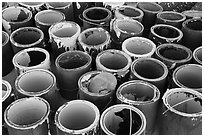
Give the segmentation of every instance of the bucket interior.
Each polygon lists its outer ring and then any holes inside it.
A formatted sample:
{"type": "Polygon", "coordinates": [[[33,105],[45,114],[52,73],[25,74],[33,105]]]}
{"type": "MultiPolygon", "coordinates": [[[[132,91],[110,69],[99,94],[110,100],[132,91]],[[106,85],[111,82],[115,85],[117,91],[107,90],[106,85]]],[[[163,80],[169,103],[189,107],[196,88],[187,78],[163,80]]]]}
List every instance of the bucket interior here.
{"type": "Polygon", "coordinates": [[[38,5],[43,3],[41,2],[22,2],[23,4],[33,6],[38,5]]]}
{"type": "Polygon", "coordinates": [[[35,99],[27,99],[22,101],[15,103],[17,104],[12,105],[8,111],[7,116],[8,116],[8,120],[12,123],[17,125],[24,126],[28,125],[33,124],[38,121],[43,119],[42,118],[46,115],[48,109],[45,103],[42,101],[35,99]]]}
{"type": "Polygon", "coordinates": [[[165,58],[173,60],[183,60],[188,58],[189,54],[186,50],[178,47],[170,46],[164,46],[164,47],[159,49],[159,51],[160,55],[164,57],[165,58]]]}
{"type": "Polygon", "coordinates": [[[152,3],[146,2],[142,2],[141,4],[140,2],[138,6],[142,9],[149,11],[157,12],[161,10],[161,8],[157,5],[152,3]]]}
{"type": "Polygon", "coordinates": [[[72,130],[80,130],[89,127],[94,121],[96,117],[96,114],[93,108],[90,106],[81,102],[82,103],[78,102],[71,104],[62,109],[59,114],[59,123],[60,123],[66,128],[72,130]]]}
{"type": "Polygon", "coordinates": [[[198,31],[202,31],[202,21],[200,20],[192,20],[187,23],[186,24],[187,28],[191,29],[192,30],[198,31]]]}
{"type": "Polygon", "coordinates": [[[17,56],[16,56],[15,60],[17,64],[25,67],[30,67],[34,66],[39,65],[44,61],[45,61],[46,57],[45,53],[40,51],[34,50],[32,51],[27,51],[23,52],[17,56]]]}
{"type": "Polygon", "coordinates": [[[5,84],[2,83],[2,100],[4,98],[8,91],[6,90],[8,90],[5,84]]]}
{"type": "Polygon", "coordinates": [[[71,26],[66,26],[68,27],[64,26],[59,28],[57,26],[55,32],[52,33],[55,35],[55,36],[63,38],[64,37],[71,37],[75,35],[77,33],[78,29],[75,25],[75,27],[73,26],[69,27],[71,26]]]}
{"type": "Polygon", "coordinates": [[[134,65],[134,69],[136,73],[142,77],[150,79],[154,79],[159,78],[164,74],[164,68],[158,63],[154,61],[150,60],[143,60],[138,62],[134,65]]]}
{"type": "Polygon", "coordinates": [[[105,67],[109,69],[114,69],[116,70],[125,68],[127,66],[128,62],[127,58],[123,55],[119,53],[109,52],[108,52],[104,54],[100,57],[100,63],[105,67]]]}
{"type": "Polygon", "coordinates": [[[185,87],[192,88],[202,88],[202,68],[194,66],[193,66],[187,65],[189,66],[184,67],[181,69],[179,69],[175,75],[176,78],[178,82],[185,86],[185,87]]]}
{"type": "Polygon", "coordinates": [[[135,34],[141,33],[142,29],[142,27],[139,23],[135,22],[128,21],[126,20],[122,20],[124,21],[119,21],[117,24],[117,25],[119,29],[128,33],[137,33],[135,34]]]}
{"type": "Polygon", "coordinates": [[[42,35],[38,30],[27,28],[23,29],[22,29],[16,32],[13,36],[13,40],[19,44],[25,45],[29,44],[32,44],[38,41],[42,36],[42,35]]]}
{"type": "MultiPolygon", "coordinates": [[[[104,118],[104,124],[107,129],[114,134],[119,135],[129,135],[130,129],[130,109],[124,108],[114,108],[107,112],[107,113],[104,118]]],[[[141,128],[142,124],[142,120],[140,116],[135,111],[131,111],[132,115],[132,127],[131,134],[133,134],[135,133],[141,128]]]]}
{"type": "Polygon", "coordinates": [[[154,89],[153,89],[150,87],[144,84],[136,83],[132,84],[130,84],[121,88],[121,94],[126,98],[133,101],[149,101],[153,99],[154,97],[154,89]]]}
{"type": "Polygon", "coordinates": [[[122,6],[119,10],[120,13],[125,16],[132,17],[137,17],[141,15],[142,14],[138,11],[132,8],[127,7],[123,8],[122,6]]]}
{"type": "Polygon", "coordinates": [[[32,71],[32,72],[24,74],[19,80],[18,83],[19,87],[25,91],[26,92],[39,92],[47,89],[54,83],[53,81],[53,77],[46,72],[38,71],[32,71]]]}
{"type": "Polygon", "coordinates": [[[136,54],[143,55],[141,54],[146,54],[152,51],[153,48],[151,44],[147,42],[140,40],[135,41],[133,40],[131,41],[129,41],[126,46],[126,49],[130,52],[136,54]]]}
{"type": "Polygon", "coordinates": [[[95,8],[97,9],[91,9],[86,12],[86,17],[91,20],[103,20],[104,19],[109,15],[107,11],[103,9],[99,9],[95,8]]]}
{"type": "Polygon", "coordinates": [[[60,67],[66,69],[73,69],[81,67],[87,64],[90,60],[87,55],[83,53],[74,52],[70,52],[66,54],[64,54],[64,55],[60,57],[59,62],[58,62],[60,67]]]}
{"type": "Polygon", "coordinates": [[[183,16],[179,14],[175,13],[161,13],[160,16],[162,19],[169,20],[173,20],[174,21],[183,19],[183,16]]]}
{"type": "Polygon", "coordinates": [[[166,38],[176,38],[180,35],[179,31],[178,31],[175,29],[170,27],[164,26],[159,26],[155,27],[153,31],[158,35],[166,38]]]}
{"type": "Polygon", "coordinates": [[[167,99],[168,104],[176,110],[180,112],[189,114],[198,113],[202,112],[202,99],[197,97],[198,98],[192,99],[197,96],[192,94],[184,92],[182,92],[174,93],[168,96],[167,99]],[[185,101],[186,102],[182,103],[178,105],[175,104],[177,104],[183,101],[184,101],[185,101]],[[190,101],[186,101],[184,100],[188,100],[190,101]],[[191,100],[188,99],[192,98],[191,100]],[[176,105],[175,107],[172,106],[176,105]]]}
{"type": "Polygon", "coordinates": [[[2,16],[6,21],[11,22],[21,22],[29,18],[30,14],[28,13],[30,12],[19,8],[9,8],[3,12],[2,15],[2,16]]]}
{"type": "Polygon", "coordinates": [[[10,38],[8,37],[7,37],[3,32],[2,35],[2,44],[3,44],[10,38]]]}
{"type": "Polygon", "coordinates": [[[196,55],[199,61],[200,60],[202,63],[202,48],[200,49],[196,52],[196,55]]]}
{"type": "Polygon", "coordinates": [[[71,4],[71,2],[47,2],[49,5],[55,8],[59,8],[67,6],[71,4]]]}
{"type": "Polygon", "coordinates": [[[95,30],[91,30],[89,31],[84,33],[84,35],[82,35],[81,40],[82,38],[82,42],[88,45],[92,45],[91,46],[103,44],[107,39],[107,34],[103,31],[95,30]]]}
{"type": "Polygon", "coordinates": [[[54,11],[46,11],[48,12],[43,12],[37,16],[37,18],[39,21],[40,22],[52,25],[53,24],[57,22],[59,22],[63,20],[63,18],[62,14],[59,13],[54,11]]]}

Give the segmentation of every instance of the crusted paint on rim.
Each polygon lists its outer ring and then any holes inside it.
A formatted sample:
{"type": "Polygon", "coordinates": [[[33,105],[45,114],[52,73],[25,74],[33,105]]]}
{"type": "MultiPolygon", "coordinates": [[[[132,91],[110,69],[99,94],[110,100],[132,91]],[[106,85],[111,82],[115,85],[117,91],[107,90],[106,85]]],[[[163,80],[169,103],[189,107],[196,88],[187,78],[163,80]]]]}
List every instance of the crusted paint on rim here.
{"type": "Polygon", "coordinates": [[[75,134],[84,134],[89,131],[95,128],[97,128],[100,118],[100,113],[97,107],[92,103],[88,101],[84,100],[72,100],[74,101],[70,101],[64,104],[60,107],[58,109],[55,114],[55,118],[54,120],[57,127],[58,128],[62,131],[66,133],[75,134]],[[63,126],[59,119],[59,117],[60,113],[64,110],[63,109],[75,104],[80,104],[80,103],[84,105],[87,105],[92,108],[95,113],[95,118],[92,124],[87,127],[86,128],[77,130],[69,129],[63,126]]]}
{"type": "Polygon", "coordinates": [[[145,132],[146,126],[146,119],[143,113],[137,108],[133,106],[125,104],[118,104],[111,106],[104,111],[101,116],[100,121],[100,125],[103,131],[108,135],[116,135],[114,134],[108,130],[106,126],[105,127],[105,123],[104,121],[106,116],[109,112],[110,111],[116,109],[114,108],[118,108],[122,110],[123,109],[130,109],[130,110],[135,112],[136,113],[140,116],[142,122],[141,125],[140,129],[135,133],[132,135],[138,135],[144,132],[145,132]]]}

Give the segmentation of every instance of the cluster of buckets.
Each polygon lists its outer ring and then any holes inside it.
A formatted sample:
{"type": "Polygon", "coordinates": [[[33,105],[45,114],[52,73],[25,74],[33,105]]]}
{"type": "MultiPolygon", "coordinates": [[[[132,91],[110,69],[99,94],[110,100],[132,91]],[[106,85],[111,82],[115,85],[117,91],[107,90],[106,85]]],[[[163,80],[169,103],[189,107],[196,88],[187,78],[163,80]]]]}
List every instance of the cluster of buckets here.
{"type": "Polygon", "coordinates": [[[161,134],[186,134],[191,135],[202,134],[202,11],[185,9],[181,12],[165,9],[157,3],[151,2],[141,2],[129,4],[122,2],[23,2],[9,3],[3,2],[2,7],[2,78],[2,128],[3,134],[16,135],[44,135],[49,134],[54,135],[58,134],[85,135],[120,135],[161,134]],[[14,72],[16,76],[13,84],[4,78],[14,72]]]}

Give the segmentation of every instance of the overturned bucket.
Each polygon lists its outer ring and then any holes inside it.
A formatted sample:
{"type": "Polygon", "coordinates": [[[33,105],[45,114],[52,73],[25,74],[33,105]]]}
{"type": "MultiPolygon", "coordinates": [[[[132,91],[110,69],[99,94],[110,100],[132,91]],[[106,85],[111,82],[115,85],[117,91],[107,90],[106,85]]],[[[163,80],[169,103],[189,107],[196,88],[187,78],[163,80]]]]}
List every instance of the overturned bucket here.
{"type": "Polygon", "coordinates": [[[122,50],[126,53],[134,60],[138,58],[148,57],[152,57],[152,56],[156,50],[156,45],[150,40],[146,38],[140,37],[133,37],[126,39],[122,44],[122,50]]]}
{"type": "Polygon", "coordinates": [[[193,58],[195,63],[202,65],[202,46],[201,46],[197,48],[193,51],[193,58]]]}
{"type": "Polygon", "coordinates": [[[152,134],[155,129],[155,124],[157,116],[158,106],[160,96],[160,92],[158,88],[152,84],[151,83],[140,80],[133,80],[124,83],[118,88],[116,94],[117,98],[117,102],[120,103],[130,104],[141,110],[145,116],[147,121],[146,130],[146,134],[152,134]]]}
{"type": "Polygon", "coordinates": [[[6,123],[6,126],[8,130],[9,135],[48,135],[48,116],[50,112],[50,108],[49,103],[45,100],[41,98],[37,97],[32,97],[30,98],[24,98],[17,100],[9,105],[5,111],[4,115],[4,119],[6,123]]]}
{"type": "Polygon", "coordinates": [[[28,70],[39,68],[37,69],[45,69],[49,70],[50,68],[50,57],[49,53],[45,49],[39,48],[27,48],[29,49],[25,49],[17,53],[13,58],[13,63],[16,70],[16,73],[19,75],[28,70]]]}
{"type": "Polygon", "coordinates": [[[99,119],[100,115],[98,108],[95,105],[88,101],[82,100],[74,100],[69,102],[68,102],[61,106],[57,111],[55,115],[55,123],[57,127],[57,134],[60,135],[64,135],[68,134],[73,135],[91,135],[98,134],[99,123],[99,119]]]}
{"type": "Polygon", "coordinates": [[[181,88],[190,88],[198,91],[202,93],[202,67],[201,65],[193,64],[185,64],[187,65],[183,65],[174,70],[173,74],[172,78],[173,76],[172,88],[180,87],[181,88]]]}
{"type": "Polygon", "coordinates": [[[100,121],[101,133],[99,134],[114,135],[138,135],[145,134],[146,124],[146,119],[144,115],[140,110],[133,106],[124,104],[117,104],[119,105],[114,105],[108,108],[102,113],[100,121]]]}
{"type": "Polygon", "coordinates": [[[185,88],[174,88],[176,89],[171,89],[164,94],[163,99],[163,112],[161,125],[160,130],[160,134],[177,135],[191,135],[202,134],[202,94],[194,90],[185,88]]]}

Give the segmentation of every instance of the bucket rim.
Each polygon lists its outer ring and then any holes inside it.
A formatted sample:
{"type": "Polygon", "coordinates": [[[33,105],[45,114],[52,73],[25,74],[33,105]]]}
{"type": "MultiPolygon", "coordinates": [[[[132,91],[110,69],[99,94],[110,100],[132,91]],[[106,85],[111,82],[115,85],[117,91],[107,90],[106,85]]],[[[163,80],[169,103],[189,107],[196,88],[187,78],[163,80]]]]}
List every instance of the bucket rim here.
{"type": "Polygon", "coordinates": [[[6,94],[2,99],[2,103],[11,95],[12,89],[11,84],[7,81],[2,79],[2,84],[6,86],[7,90],[6,89],[6,94]]]}

